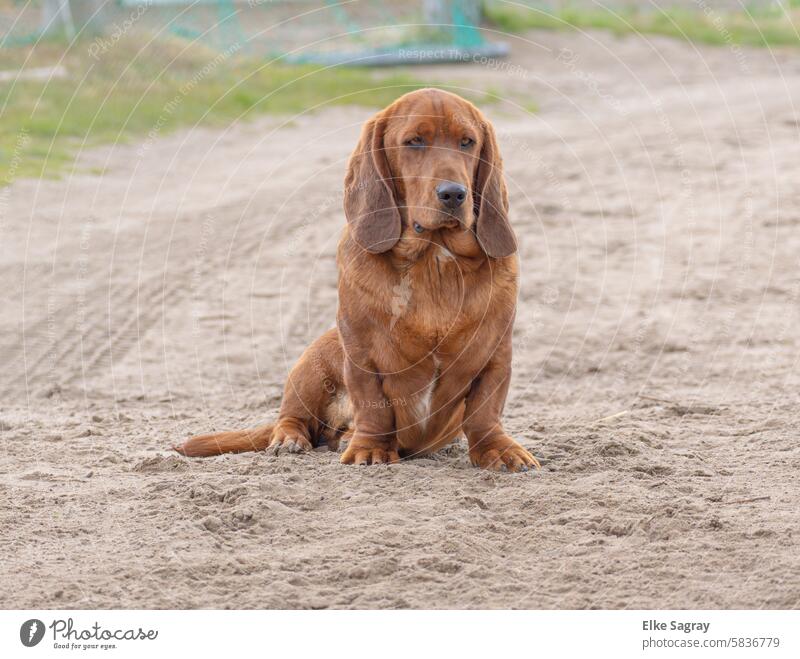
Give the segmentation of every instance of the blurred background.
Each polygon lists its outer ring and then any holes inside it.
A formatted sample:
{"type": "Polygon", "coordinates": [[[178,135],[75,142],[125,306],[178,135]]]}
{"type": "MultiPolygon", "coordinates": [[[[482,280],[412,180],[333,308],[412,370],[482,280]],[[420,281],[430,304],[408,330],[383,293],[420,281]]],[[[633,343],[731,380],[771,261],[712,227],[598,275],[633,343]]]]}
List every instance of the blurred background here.
{"type": "MultiPolygon", "coordinates": [[[[160,119],[164,105],[178,94],[182,102],[159,125],[159,134],[198,122],[214,124],[261,113],[292,112],[323,104],[347,103],[379,107],[403,90],[432,83],[430,70],[413,69],[413,64],[491,64],[496,73],[512,49],[508,36],[535,29],[559,31],[600,29],[617,34],[652,34],[717,45],[775,46],[800,44],[796,24],[800,0],[662,0],[658,2],[569,0],[547,2],[535,0],[411,0],[407,2],[271,0],[0,0],[0,181],[8,182],[15,176],[53,176],[71,161],[70,139],[89,145],[144,134],[160,119]],[[18,137],[24,127],[26,143],[20,148],[18,137]],[[389,82],[376,89],[375,79],[389,82]]],[[[485,92],[495,96],[505,96],[494,81],[487,81],[485,92]]],[[[521,104],[534,110],[538,102],[531,97],[521,104]]]]}

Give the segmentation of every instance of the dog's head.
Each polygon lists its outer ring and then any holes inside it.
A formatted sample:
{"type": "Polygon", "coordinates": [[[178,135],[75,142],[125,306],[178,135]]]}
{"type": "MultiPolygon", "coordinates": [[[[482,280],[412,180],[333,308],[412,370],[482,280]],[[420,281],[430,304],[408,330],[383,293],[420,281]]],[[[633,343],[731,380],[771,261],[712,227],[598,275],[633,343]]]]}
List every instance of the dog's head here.
{"type": "Polygon", "coordinates": [[[474,230],[483,251],[492,258],[508,256],[516,251],[516,240],[508,220],[508,202],[501,161],[492,127],[475,106],[456,95],[437,89],[424,89],[404,95],[365,124],[360,141],[350,159],[345,184],[345,212],[356,244],[373,253],[387,252],[397,243],[404,229],[412,229],[421,234],[441,230],[474,230]]]}

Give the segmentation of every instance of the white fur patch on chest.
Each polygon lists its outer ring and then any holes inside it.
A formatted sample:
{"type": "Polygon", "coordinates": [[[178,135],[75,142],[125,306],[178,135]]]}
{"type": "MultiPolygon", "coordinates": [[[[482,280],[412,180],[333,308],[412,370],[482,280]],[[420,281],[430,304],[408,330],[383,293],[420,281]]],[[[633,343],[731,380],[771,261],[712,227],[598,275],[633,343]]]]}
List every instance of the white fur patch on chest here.
{"type": "Polygon", "coordinates": [[[438,252],[436,258],[441,261],[450,261],[455,259],[455,257],[448,249],[443,246],[438,246],[438,252]]]}
{"type": "Polygon", "coordinates": [[[414,411],[417,422],[422,432],[425,431],[430,415],[433,396],[440,373],[439,371],[440,361],[436,356],[433,356],[434,364],[434,370],[433,377],[426,387],[416,394],[416,400],[414,406],[414,411]]]}

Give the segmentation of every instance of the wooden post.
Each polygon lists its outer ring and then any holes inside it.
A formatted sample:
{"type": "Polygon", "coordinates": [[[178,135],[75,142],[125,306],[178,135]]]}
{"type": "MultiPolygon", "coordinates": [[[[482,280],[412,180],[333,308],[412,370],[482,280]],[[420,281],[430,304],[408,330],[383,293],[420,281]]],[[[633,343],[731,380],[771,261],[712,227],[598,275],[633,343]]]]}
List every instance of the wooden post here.
{"type": "Polygon", "coordinates": [[[55,32],[62,28],[70,40],[75,37],[75,29],[69,2],[69,0],[44,0],[42,11],[41,26],[41,33],[44,35],[55,32]]]}

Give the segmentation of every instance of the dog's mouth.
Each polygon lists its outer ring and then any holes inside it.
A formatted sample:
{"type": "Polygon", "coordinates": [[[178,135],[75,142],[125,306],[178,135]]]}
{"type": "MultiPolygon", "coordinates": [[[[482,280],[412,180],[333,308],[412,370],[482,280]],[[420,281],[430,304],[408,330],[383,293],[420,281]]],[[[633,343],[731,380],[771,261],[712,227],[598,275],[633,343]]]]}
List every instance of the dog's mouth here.
{"type": "Polygon", "coordinates": [[[462,222],[458,220],[454,219],[452,220],[442,222],[433,227],[428,227],[423,225],[416,221],[412,222],[412,227],[417,234],[421,234],[427,231],[435,231],[445,229],[455,229],[462,226],[462,222]]]}
{"type": "Polygon", "coordinates": [[[434,231],[444,229],[454,229],[467,226],[465,219],[461,217],[447,213],[440,212],[431,225],[415,220],[412,221],[412,227],[417,234],[421,234],[427,231],[434,231]]]}

